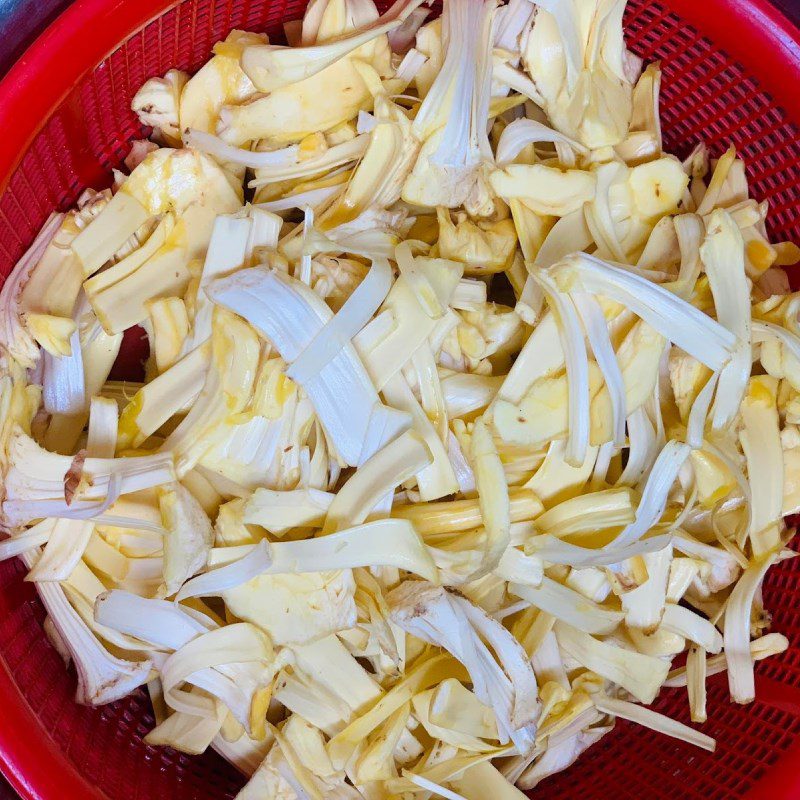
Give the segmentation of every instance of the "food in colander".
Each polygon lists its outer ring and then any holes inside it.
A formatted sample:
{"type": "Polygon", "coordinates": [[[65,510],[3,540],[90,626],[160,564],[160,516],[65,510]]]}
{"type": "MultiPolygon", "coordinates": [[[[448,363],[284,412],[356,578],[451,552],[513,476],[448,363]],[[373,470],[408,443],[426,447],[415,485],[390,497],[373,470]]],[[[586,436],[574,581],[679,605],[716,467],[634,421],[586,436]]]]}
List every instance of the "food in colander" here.
{"type": "Polygon", "coordinates": [[[693,722],[704,723],[706,678],[726,670],[733,702],[754,700],[754,662],[786,650],[786,637],[771,631],[759,590],[768,568],[793,555],[785,517],[800,510],[800,303],[784,273],[800,249],[766,237],[767,206],[750,198],[744,164],[732,149],[713,160],[701,141],[684,162],[663,152],[658,109],[660,66],[643,64],[624,47],[621,0],[447,1],[438,20],[417,0],[401,0],[380,16],[371,0],[313,0],[303,20],[286,24],[287,48],[258,33],[233,31],[193,78],[174,69],[140,88],[132,107],[153,135],[135,143],[111,190],[84,192],[74,210],[52,216],[2,289],[0,406],[4,487],[0,557],[22,557],[46,607],[49,638],[78,672],[78,702],[100,706],[147,686],[157,721],[146,741],[196,754],[213,746],[250,778],[240,798],[512,798],[568,766],[623,718],[710,750],[712,738],[649,708],[660,692],[687,691],[693,722]],[[151,344],[142,382],[108,380],[126,330],[143,327],[151,344]]]}

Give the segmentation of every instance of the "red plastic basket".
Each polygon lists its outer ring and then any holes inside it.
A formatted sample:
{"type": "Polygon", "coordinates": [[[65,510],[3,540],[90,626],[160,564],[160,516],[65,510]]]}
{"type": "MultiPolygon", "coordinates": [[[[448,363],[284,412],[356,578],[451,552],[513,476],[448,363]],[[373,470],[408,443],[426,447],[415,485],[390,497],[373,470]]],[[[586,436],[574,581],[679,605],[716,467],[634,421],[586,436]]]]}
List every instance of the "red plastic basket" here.
{"type": "MultiPolygon", "coordinates": [[[[143,80],[173,67],[195,70],[208,58],[212,45],[234,28],[265,30],[279,40],[283,20],[301,17],[304,0],[77,0],[32,46],[0,85],[0,275],[6,275],[53,208],[68,208],[86,185],[107,185],[109,172],[127,153],[129,140],[142,134],[128,104],[143,80]]],[[[666,144],[671,151],[684,154],[702,137],[716,153],[732,141],[746,158],[754,195],[771,202],[770,227],[776,237],[800,239],[800,32],[763,0],[630,0],[626,21],[630,48],[647,59],[661,59],[664,71],[662,115],[666,144]]],[[[144,693],[97,710],[73,703],[75,681],[43,635],[41,607],[18,562],[0,564],[0,768],[23,798],[50,800],[127,800],[232,798],[244,780],[215,754],[194,758],[144,745],[141,739],[154,722],[144,693]]],[[[800,797],[800,645],[757,668],[757,701],[747,708],[729,705],[724,675],[710,680],[708,733],[718,738],[719,749],[714,756],[622,722],[574,767],[537,788],[536,798],[621,798],[729,800],[742,797],[781,800],[800,797]]],[[[800,559],[772,570],[764,590],[766,605],[774,613],[774,628],[800,644],[800,559]]],[[[662,711],[688,722],[686,692],[666,689],[657,703],[662,711]]]]}

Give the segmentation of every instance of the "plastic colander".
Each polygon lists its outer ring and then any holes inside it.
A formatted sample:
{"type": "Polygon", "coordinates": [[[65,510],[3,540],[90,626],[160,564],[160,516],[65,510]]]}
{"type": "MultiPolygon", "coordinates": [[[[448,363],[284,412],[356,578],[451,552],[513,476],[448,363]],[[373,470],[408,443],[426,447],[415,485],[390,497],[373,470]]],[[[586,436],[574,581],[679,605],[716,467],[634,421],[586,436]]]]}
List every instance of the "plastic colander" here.
{"type": "MultiPolygon", "coordinates": [[[[195,71],[209,56],[212,45],[234,28],[265,31],[279,41],[283,21],[301,17],[304,0],[77,0],[29,49],[0,86],[0,275],[6,275],[52,210],[69,208],[84,187],[108,185],[109,172],[128,154],[128,141],[144,133],[129,109],[132,96],[145,79],[174,67],[195,71]]],[[[662,117],[666,149],[683,155],[703,138],[717,155],[731,142],[745,156],[753,195],[770,203],[769,225],[774,238],[800,238],[800,32],[763,0],[630,0],[626,20],[629,47],[647,60],[660,59],[663,67],[662,117]]],[[[74,704],[75,680],[44,636],[42,608],[18,561],[0,563],[0,768],[22,797],[46,800],[205,800],[234,797],[244,779],[215,753],[196,758],[146,746],[141,740],[154,721],[144,692],[95,710],[74,704]]],[[[771,570],[764,589],[765,604],[773,613],[774,629],[787,635],[794,646],[783,656],[757,664],[757,701],[746,708],[729,704],[725,675],[709,680],[709,721],[702,730],[718,739],[718,750],[713,755],[623,722],[568,770],[538,786],[535,798],[670,800],[800,799],[800,563],[797,559],[771,570]]],[[[686,690],[663,690],[656,707],[687,723],[686,690]]],[[[137,340],[129,338],[119,371],[138,361],[137,340]]]]}

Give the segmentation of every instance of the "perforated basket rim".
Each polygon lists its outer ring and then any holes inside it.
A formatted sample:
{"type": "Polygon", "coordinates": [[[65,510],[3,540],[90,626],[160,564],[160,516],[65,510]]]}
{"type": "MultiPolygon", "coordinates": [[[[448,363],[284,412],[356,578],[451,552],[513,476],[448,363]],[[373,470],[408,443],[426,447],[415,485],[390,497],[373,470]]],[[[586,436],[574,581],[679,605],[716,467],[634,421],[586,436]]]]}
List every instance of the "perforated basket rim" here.
{"type": "MultiPolygon", "coordinates": [[[[0,195],[32,142],[74,87],[131,36],[179,4],[182,0],[76,0],[33,42],[0,83],[0,195]]],[[[788,119],[800,125],[800,29],[766,0],[663,0],[665,5],[747,68],[764,90],[778,100],[788,119]]],[[[24,800],[108,800],[108,796],[86,780],[47,732],[20,692],[0,654],[0,770],[24,800]]],[[[800,797],[800,737],[744,796],[745,800],[788,800],[800,797]]]]}

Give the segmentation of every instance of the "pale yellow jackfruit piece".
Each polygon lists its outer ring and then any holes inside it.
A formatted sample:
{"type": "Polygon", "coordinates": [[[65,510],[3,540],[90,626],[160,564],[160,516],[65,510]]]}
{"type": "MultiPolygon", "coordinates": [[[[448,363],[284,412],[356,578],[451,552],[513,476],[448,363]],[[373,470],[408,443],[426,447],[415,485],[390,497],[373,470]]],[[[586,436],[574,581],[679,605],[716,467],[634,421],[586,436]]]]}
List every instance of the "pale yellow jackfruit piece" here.
{"type": "Polygon", "coordinates": [[[350,141],[359,135],[358,131],[357,120],[350,120],[340,124],[329,130],[324,135],[328,147],[332,147],[345,142],[350,141]]]}
{"type": "Polygon", "coordinates": [[[50,354],[57,357],[71,355],[70,338],[77,328],[74,319],[39,313],[28,313],[25,318],[26,326],[35,340],[50,354]]]}
{"type": "Polygon", "coordinates": [[[255,94],[256,90],[250,79],[242,69],[239,62],[240,52],[244,47],[264,43],[268,38],[263,34],[233,30],[223,42],[216,44],[215,55],[186,84],[180,96],[179,116],[181,132],[192,129],[214,134],[218,122],[220,109],[224,106],[242,103],[255,94]]]}
{"type": "Polygon", "coordinates": [[[716,206],[720,208],[732,208],[749,199],[749,193],[745,162],[740,158],[734,158],[722,183],[716,201],[716,206]]]}
{"type": "MultiPolygon", "coordinates": [[[[195,204],[212,206],[220,213],[230,213],[241,207],[242,189],[232,185],[229,177],[211,157],[190,148],[178,149],[160,148],[150,154],[130,175],[120,189],[120,193],[134,198],[145,207],[151,216],[173,211],[179,215],[188,207],[195,204]]],[[[93,225],[102,220],[102,212],[93,225]]]]}
{"type": "Polygon", "coordinates": [[[702,216],[709,214],[719,205],[719,200],[729,173],[736,159],[736,148],[732,146],[715,162],[713,173],[706,189],[698,203],[697,213],[702,216]]]}
{"type": "MultiPolygon", "coordinates": [[[[477,499],[416,503],[395,506],[392,510],[392,517],[409,520],[420,534],[425,537],[441,534],[448,536],[456,533],[474,530],[481,524],[481,513],[477,499]]],[[[543,507],[535,493],[527,489],[512,488],[509,493],[510,511],[511,522],[533,519],[542,513],[543,507]]]]}
{"type": "Polygon", "coordinates": [[[752,493],[749,537],[754,555],[758,558],[775,551],[779,546],[783,523],[781,511],[783,503],[783,454],[777,405],[778,380],[770,376],[760,375],[751,377],[741,408],[743,426],[739,436],[747,465],[747,474],[752,493]]]}
{"type": "Polygon", "coordinates": [[[752,304],[752,314],[754,319],[772,322],[781,325],[783,324],[790,302],[797,295],[791,295],[787,297],[774,297],[765,298],[758,302],[752,304]]]}
{"type": "MultiPolygon", "coordinates": [[[[303,20],[301,42],[303,46],[326,43],[372,26],[376,23],[379,17],[379,12],[373,0],[362,0],[358,3],[351,0],[321,0],[319,3],[310,3],[303,20]]],[[[386,36],[381,36],[366,43],[352,53],[358,59],[372,63],[382,76],[387,77],[391,72],[391,51],[386,36]]]]}
{"type": "Polygon", "coordinates": [[[637,496],[628,486],[594,492],[588,492],[557,504],[535,519],[537,530],[560,537],[575,537],[570,540],[582,545],[587,538],[594,538],[600,531],[622,527],[633,522],[635,518],[637,496]]]}
{"type": "MultiPolygon", "coordinates": [[[[324,231],[352,221],[370,207],[387,208],[399,199],[404,182],[414,166],[421,145],[412,133],[411,122],[402,108],[381,93],[375,96],[374,116],[378,122],[371,132],[367,149],[355,170],[344,192],[320,220],[319,228],[324,231]]],[[[370,68],[365,65],[361,75],[370,68]]]]}
{"type": "MultiPolygon", "coordinates": [[[[631,330],[625,338],[617,351],[617,358],[622,375],[625,392],[626,415],[629,415],[641,406],[654,393],[657,380],[660,360],[667,340],[641,319],[631,330]]],[[[596,445],[611,440],[613,428],[613,415],[610,396],[604,385],[601,390],[593,397],[591,405],[591,417],[592,423],[591,444],[596,445]]]]}
{"type": "Polygon", "coordinates": [[[159,502],[165,535],[164,544],[164,580],[167,597],[178,591],[185,581],[206,566],[213,541],[213,533],[211,523],[199,503],[189,491],[178,482],[159,492],[159,502]]]}
{"type": "Polygon", "coordinates": [[[454,312],[460,321],[444,339],[439,357],[439,364],[456,371],[485,375],[505,372],[511,356],[521,345],[524,334],[524,327],[520,318],[514,310],[496,303],[486,303],[479,310],[454,312]]]}
{"type": "MultiPolygon", "coordinates": [[[[564,438],[568,431],[568,422],[569,388],[566,374],[558,376],[542,378],[535,382],[518,405],[504,400],[496,400],[492,410],[492,418],[495,429],[503,441],[523,445],[539,446],[553,440],[564,438]]],[[[589,380],[589,396],[593,399],[604,386],[602,374],[596,364],[590,361],[589,380]]]]}
{"type": "Polygon", "coordinates": [[[192,493],[205,513],[212,519],[218,515],[219,508],[223,503],[223,497],[212,484],[205,475],[196,470],[189,470],[181,479],[181,484],[192,493]]]}
{"type": "MultiPolygon", "coordinates": [[[[375,66],[385,77],[390,71],[391,65],[389,48],[386,33],[401,26],[403,19],[423,0],[414,0],[414,2],[401,4],[378,19],[371,9],[366,16],[371,18],[368,24],[362,25],[352,17],[340,35],[326,37],[327,41],[318,40],[313,44],[290,47],[262,44],[246,47],[241,55],[241,65],[259,91],[268,93],[298,82],[316,74],[337,61],[348,57],[370,63],[375,62],[375,66]]],[[[330,3],[326,12],[332,7],[338,4],[330,3]]]]}
{"type": "Polygon", "coordinates": [[[151,343],[154,354],[158,372],[162,373],[176,362],[179,358],[184,341],[189,332],[190,324],[185,302],[179,297],[172,296],[149,301],[145,305],[148,311],[153,333],[151,343]]]}
{"type": "Polygon", "coordinates": [[[339,311],[357,285],[361,282],[369,269],[363,262],[343,257],[337,257],[321,254],[312,258],[311,271],[311,285],[315,292],[324,299],[331,309],[335,312],[339,311]]]}
{"type": "Polygon", "coordinates": [[[151,78],[138,90],[131,103],[131,107],[143,125],[152,126],[156,138],[171,146],[181,146],[181,128],[179,119],[179,107],[183,90],[189,78],[188,74],[179,70],[171,69],[161,78],[151,78]]]}
{"type": "Polygon", "coordinates": [[[488,798],[495,800],[522,800],[527,796],[517,788],[490,762],[484,761],[467,768],[461,775],[450,782],[452,789],[466,800],[484,800],[488,798]]]}
{"type": "Polygon", "coordinates": [[[536,163],[532,165],[518,164],[510,164],[490,174],[490,184],[495,193],[504,199],[518,198],[531,209],[543,215],[564,216],[581,208],[583,204],[592,200],[595,194],[596,182],[594,173],[571,169],[567,170],[536,163]]]}
{"type": "Polygon", "coordinates": [[[646,220],[653,220],[676,211],[688,184],[689,177],[684,171],[680,161],[671,156],[665,156],[656,160],[633,167],[628,176],[628,184],[630,188],[635,212],[646,220]]]}
{"type": "Polygon", "coordinates": [[[681,251],[674,217],[667,216],[661,218],[655,225],[637,262],[636,266],[643,268],[660,270],[672,274],[677,273],[681,260],[681,251]]]}
{"type": "Polygon", "coordinates": [[[783,497],[783,516],[800,512],[800,432],[796,425],[789,425],[781,431],[781,440],[783,452],[784,474],[783,497]]]}
{"type": "Polygon", "coordinates": [[[316,159],[322,156],[328,151],[329,147],[326,137],[322,132],[317,131],[304,137],[297,145],[297,161],[299,162],[316,159]]]}
{"type": "MultiPolygon", "coordinates": [[[[184,218],[173,228],[160,247],[152,250],[145,245],[139,250],[145,250],[145,259],[134,269],[126,260],[89,279],[84,285],[87,296],[98,319],[107,333],[112,334],[119,333],[148,317],[147,303],[154,298],[181,294],[185,289],[191,276],[188,269],[189,238],[188,231],[200,234],[202,240],[203,221],[211,223],[212,217],[200,205],[187,210],[186,218],[191,222],[198,222],[189,226],[184,218]]],[[[135,251],[129,258],[133,260],[140,251],[135,251]]]]}
{"type": "Polygon", "coordinates": [[[255,544],[266,536],[266,532],[254,525],[246,524],[244,518],[245,499],[238,497],[220,505],[217,515],[214,528],[216,546],[235,546],[255,544]]]}
{"type": "Polygon", "coordinates": [[[181,412],[198,397],[203,385],[208,367],[211,350],[210,343],[205,343],[191,352],[164,374],[137,389],[133,387],[123,397],[124,406],[120,418],[118,432],[118,448],[138,447],[176,414],[181,412]]]}
{"type": "MultiPolygon", "coordinates": [[[[319,213],[327,208],[345,188],[353,172],[350,168],[342,171],[334,170],[333,172],[318,178],[303,178],[268,183],[258,186],[253,199],[254,204],[281,201],[281,206],[293,201],[297,203],[288,207],[303,207],[307,204],[314,209],[315,213],[319,213]]],[[[254,176],[256,180],[269,177],[266,170],[254,170],[254,176]]],[[[276,210],[286,210],[280,207],[276,210]]]]}
{"type": "Polygon", "coordinates": [[[573,467],[565,461],[565,450],[566,444],[564,440],[555,440],[549,446],[544,461],[531,478],[524,484],[524,488],[530,488],[548,507],[576,496],[583,490],[592,473],[597,457],[597,448],[591,447],[587,448],[587,457],[579,467],[573,467]]]}
{"type": "Polygon", "coordinates": [[[699,502],[707,508],[713,508],[717,503],[725,498],[737,485],[735,479],[723,462],[714,454],[702,449],[695,449],[690,455],[694,473],[699,502]]]}
{"type": "MultiPolygon", "coordinates": [[[[539,213],[530,208],[523,199],[511,198],[508,202],[518,239],[521,252],[525,262],[534,262],[538,265],[548,266],[556,260],[549,257],[545,251],[546,243],[555,246],[554,238],[557,234],[553,232],[562,220],[557,217],[539,213]]],[[[579,215],[583,219],[583,213],[582,209],[566,217],[572,219],[579,215]]],[[[525,277],[527,281],[527,268],[525,277]]]]}
{"type": "Polygon", "coordinates": [[[800,424],[800,395],[792,390],[788,395],[780,400],[780,409],[785,418],[785,423],[796,425],[800,424]]]}
{"type": "Polygon", "coordinates": [[[418,71],[414,79],[414,84],[420,98],[424,98],[428,92],[442,66],[444,56],[442,38],[442,23],[440,17],[422,26],[417,33],[415,46],[423,55],[427,56],[427,60],[418,71]]]}
{"type": "MultiPolygon", "coordinates": [[[[616,160],[600,160],[590,166],[597,182],[597,189],[592,201],[585,209],[585,221],[598,248],[597,254],[601,257],[624,262],[635,260],[627,254],[631,244],[625,241],[631,231],[633,215],[632,210],[633,201],[627,179],[631,171],[626,165],[616,160]]],[[[649,237],[649,229],[642,237],[642,245],[649,237]]]]}
{"type": "Polygon", "coordinates": [[[670,349],[669,362],[669,375],[675,401],[682,420],[686,422],[695,399],[711,375],[711,370],[679,348],[675,347],[670,349]]]}
{"type": "Polygon", "coordinates": [[[466,273],[476,275],[490,274],[508,269],[516,248],[517,240],[514,222],[508,218],[494,222],[483,221],[473,222],[465,213],[457,213],[455,224],[452,220],[450,212],[444,208],[437,208],[437,215],[439,230],[438,246],[440,255],[444,258],[462,262],[466,265],[466,273]]]}
{"type": "Polygon", "coordinates": [[[452,208],[466,204],[470,195],[476,188],[476,170],[472,168],[457,169],[439,165],[432,160],[444,139],[447,126],[443,126],[429,135],[422,145],[413,168],[404,183],[401,196],[406,203],[427,208],[441,207],[452,208]]]}
{"type": "Polygon", "coordinates": [[[354,779],[359,783],[389,780],[398,776],[397,768],[394,761],[393,752],[409,719],[410,709],[407,702],[391,715],[369,738],[354,767],[354,779]]]}
{"type": "Polygon", "coordinates": [[[643,72],[633,90],[632,101],[633,105],[628,134],[622,142],[615,147],[617,154],[629,164],[637,164],[659,155],[662,149],[662,142],[659,109],[659,97],[662,74],[659,63],[651,63],[643,72]]]}
{"type": "MultiPolygon", "coordinates": [[[[182,474],[195,466],[200,459],[207,456],[235,430],[238,421],[250,402],[258,364],[260,345],[256,332],[240,318],[216,305],[212,317],[211,368],[205,371],[204,345],[195,349],[168,372],[167,376],[198,353],[205,373],[198,376],[202,382],[199,395],[193,400],[188,414],[170,434],[162,446],[164,450],[173,454],[178,472],[182,474]]],[[[134,408],[131,422],[138,423],[138,411],[134,408]]],[[[165,381],[164,389],[169,390],[171,382],[165,381]]]]}
{"type": "Polygon", "coordinates": [[[238,800],[260,800],[266,796],[278,800],[294,800],[298,797],[292,785],[283,775],[291,775],[287,759],[277,744],[273,744],[266,756],[261,762],[247,783],[237,795],[238,800]]]}
{"type": "Polygon", "coordinates": [[[350,570],[316,573],[261,575],[223,593],[223,598],[229,610],[240,619],[251,622],[268,633],[275,645],[294,645],[305,644],[356,624],[356,609],[354,601],[355,583],[350,570]]]}
{"type": "Polygon", "coordinates": [[[755,225],[740,230],[745,244],[745,261],[748,274],[754,276],[760,276],[776,264],[778,257],[778,251],[759,230],[755,225]]]}
{"type": "Polygon", "coordinates": [[[252,413],[270,420],[278,420],[283,414],[286,403],[296,395],[297,385],[285,374],[286,364],[281,358],[264,358],[261,362],[253,391],[251,406],[252,413]]]}
{"type": "Polygon", "coordinates": [[[121,280],[130,276],[169,242],[171,247],[176,247],[185,238],[183,226],[176,231],[176,219],[174,214],[168,212],[161,219],[144,243],[111,266],[86,280],[83,287],[88,297],[92,297],[116,284],[121,280]]]}
{"type": "Polygon", "coordinates": [[[785,379],[795,392],[800,391],[800,361],[776,338],[768,338],[760,344],[760,362],[766,373],[776,378],[785,379]]]}
{"type": "Polygon", "coordinates": [[[351,58],[343,58],[320,72],[304,80],[279,89],[268,95],[236,106],[230,105],[223,107],[218,132],[229,144],[240,146],[257,139],[268,139],[277,145],[298,142],[310,133],[328,130],[357,116],[359,111],[372,107],[372,95],[351,58]]]}
{"type": "Polygon", "coordinates": [[[307,768],[319,778],[333,777],[335,773],[325,750],[325,739],[321,731],[312,725],[297,714],[292,714],[282,728],[282,732],[287,742],[303,764],[307,768]]]}
{"type": "Polygon", "coordinates": [[[523,55],[524,64],[544,99],[544,109],[555,128],[592,149],[619,144],[627,134],[632,114],[632,78],[625,69],[622,24],[623,3],[602,3],[597,0],[575,3],[548,2],[540,3],[523,55]]]}
{"type": "Polygon", "coordinates": [[[431,738],[440,740],[444,743],[468,752],[488,752],[497,748],[497,727],[492,709],[484,705],[466,690],[458,698],[464,700],[471,696],[473,701],[472,705],[478,706],[483,712],[483,719],[479,718],[474,721],[478,724],[471,731],[470,716],[471,708],[462,710],[457,708],[450,709],[443,707],[438,710],[438,714],[432,710],[442,687],[414,695],[412,706],[416,717],[431,738]],[[486,742],[479,736],[494,723],[494,732],[486,737],[496,741],[486,742]],[[455,714],[461,714],[461,719],[456,718],[455,714]]]}
{"type": "MultiPolygon", "coordinates": [[[[305,10],[301,23],[301,30],[298,39],[298,43],[306,46],[319,42],[323,42],[344,34],[348,25],[354,23],[354,11],[347,0],[311,0],[305,10]]],[[[372,12],[370,16],[374,20],[378,15],[373,3],[366,3],[355,7],[362,13],[372,12]]]]}
{"type": "Polygon", "coordinates": [[[115,224],[114,216],[109,221],[104,217],[120,198],[127,198],[149,217],[163,214],[161,221],[145,243],[120,262],[88,280],[83,286],[97,316],[107,333],[118,333],[146,319],[148,315],[146,304],[149,300],[182,294],[191,278],[190,266],[195,259],[204,258],[217,215],[236,212],[241,206],[241,190],[234,188],[225,172],[209,157],[192,149],[174,150],[164,148],[153,152],[136,168],[117,194],[90,226],[77,237],[73,245],[83,263],[85,274],[90,274],[107,259],[110,242],[106,237],[105,226],[115,224]]]}
{"type": "MultiPolygon", "coordinates": [[[[20,306],[24,311],[55,315],[61,317],[71,317],[80,289],[83,278],[82,266],[70,246],[85,223],[77,211],[66,213],[60,227],[51,241],[22,291],[20,298],[20,306]]],[[[97,208],[98,214],[102,205],[97,208]]]]}
{"type": "MultiPolygon", "coordinates": [[[[110,260],[129,239],[154,217],[172,212],[183,217],[190,207],[208,209],[212,214],[231,213],[239,209],[242,202],[242,188],[233,183],[230,175],[220,168],[214,160],[202,153],[188,148],[182,149],[161,148],[152,152],[136,167],[117,192],[85,229],[72,241],[72,248],[82,265],[85,278],[91,276],[110,260]]],[[[208,242],[205,230],[194,222],[188,233],[189,240],[197,242],[200,253],[190,252],[191,258],[203,255],[208,242]]]]}

